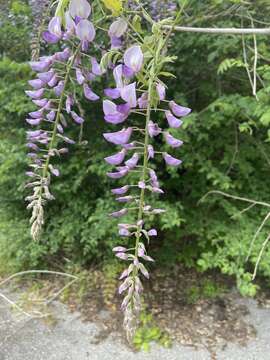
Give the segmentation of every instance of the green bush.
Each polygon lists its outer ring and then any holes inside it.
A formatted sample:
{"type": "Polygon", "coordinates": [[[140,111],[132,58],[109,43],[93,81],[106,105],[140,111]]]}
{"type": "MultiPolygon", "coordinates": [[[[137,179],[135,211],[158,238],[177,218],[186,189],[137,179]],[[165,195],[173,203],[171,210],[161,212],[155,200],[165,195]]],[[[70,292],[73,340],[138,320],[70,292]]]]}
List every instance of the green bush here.
{"type": "MultiPolygon", "coordinates": [[[[216,195],[209,196],[203,203],[197,203],[208,191],[214,189],[258,200],[267,200],[269,196],[268,178],[269,170],[270,109],[269,104],[270,66],[260,59],[258,66],[258,73],[264,84],[264,88],[258,81],[258,92],[259,102],[253,97],[245,69],[242,64],[241,37],[186,34],[175,34],[170,50],[179,57],[173,69],[178,78],[170,82],[169,95],[184,105],[192,106],[193,114],[185,120],[183,127],[173,132],[186,143],[182,148],[183,165],[180,170],[172,169],[166,172],[163,163],[157,161],[156,168],[166,194],[157,201],[156,205],[167,209],[167,213],[154,223],[161,231],[159,237],[153,241],[152,250],[161,265],[181,262],[188,266],[195,266],[202,270],[217,269],[224,273],[235,276],[242,293],[253,295],[257,286],[250,284],[251,274],[266,233],[261,233],[253,248],[249,263],[245,261],[253,235],[265,215],[264,208],[254,208],[240,216],[231,217],[244,209],[245,204],[216,195]]],[[[118,242],[116,222],[106,215],[116,207],[110,192],[111,183],[105,176],[107,167],[102,159],[110,153],[109,146],[101,139],[106,127],[99,107],[83,103],[87,119],[83,134],[84,143],[73,146],[60,164],[61,177],[55,181],[52,187],[56,200],[46,207],[46,225],[41,241],[35,244],[29,237],[28,220],[29,215],[25,209],[24,198],[27,192],[24,188],[26,164],[25,133],[24,117],[33,108],[23,93],[32,74],[26,62],[30,55],[30,12],[25,2],[10,1],[10,11],[5,5],[1,16],[0,45],[0,270],[14,271],[52,263],[51,259],[68,259],[76,264],[85,266],[112,256],[111,247],[118,242]],[[8,12],[13,20],[8,21],[8,12]]],[[[201,2],[191,1],[188,9],[189,23],[206,26],[203,15],[209,12],[213,14],[230,8],[232,1],[209,1],[201,2]]],[[[239,1],[233,1],[243,13],[248,12],[264,21],[269,21],[269,11],[264,11],[269,5],[264,2],[249,5],[239,1]]],[[[238,16],[212,17],[206,25],[212,26],[239,26],[238,16]]],[[[270,275],[270,254],[267,248],[261,262],[260,273],[266,276],[270,275]]],[[[258,51],[265,59],[270,57],[267,36],[258,39],[258,51]]],[[[69,130],[74,139],[79,137],[79,128],[74,127],[69,130]]],[[[247,41],[252,47],[252,37],[248,37],[247,41]]]]}

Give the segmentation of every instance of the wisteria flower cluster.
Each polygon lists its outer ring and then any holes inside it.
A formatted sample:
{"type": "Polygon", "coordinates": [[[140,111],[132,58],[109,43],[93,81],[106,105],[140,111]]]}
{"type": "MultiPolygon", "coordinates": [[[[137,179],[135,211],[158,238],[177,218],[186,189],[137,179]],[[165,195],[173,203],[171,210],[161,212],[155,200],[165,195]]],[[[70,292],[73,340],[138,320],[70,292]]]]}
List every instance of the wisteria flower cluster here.
{"type": "Polygon", "coordinates": [[[182,119],[190,113],[191,109],[181,106],[174,101],[166,99],[166,85],[163,78],[171,74],[163,71],[166,64],[173,61],[173,57],[166,55],[167,47],[171,32],[163,28],[163,24],[171,24],[171,20],[154,21],[138,1],[133,2],[136,8],[134,16],[134,7],[126,6],[119,0],[103,2],[104,8],[103,12],[109,9],[112,13],[102,18],[103,23],[98,28],[106,33],[111,47],[103,52],[100,64],[95,58],[90,56],[90,69],[86,70],[83,59],[95,39],[95,26],[88,19],[91,13],[91,7],[87,0],[71,0],[68,8],[63,17],[56,16],[50,21],[48,29],[43,35],[47,43],[56,43],[62,41],[72,45],[49,57],[42,57],[39,61],[30,64],[33,70],[37,72],[37,78],[28,82],[34,89],[26,92],[40,109],[29,114],[27,121],[31,126],[39,126],[38,130],[27,131],[28,147],[31,151],[28,155],[33,160],[32,169],[28,174],[33,180],[27,185],[34,188],[34,194],[28,197],[29,207],[33,209],[32,222],[32,235],[36,239],[43,223],[43,204],[53,198],[49,189],[51,175],[59,176],[59,170],[51,164],[51,157],[68,152],[66,147],[57,148],[58,142],[75,143],[64,134],[67,123],[65,118],[68,114],[76,123],[81,124],[84,120],[76,111],[76,91],[70,92],[68,88],[74,76],[77,86],[82,86],[85,97],[91,101],[98,101],[99,97],[92,89],[92,80],[106,71],[107,75],[112,77],[114,86],[105,88],[102,105],[104,114],[104,119],[110,129],[103,135],[104,139],[118,148],[114,153],[104,158],[110,168],[106,175],[114,181],[121,181],[122,185],[113,187],[112,193],[121,207],[109,215],[119,219],[131,213],[135,219],[132,223],[122,220],[118,225],[120,237],[128,238],[129,247],[118,244],[113,250],[116,257],[126,262],[126,267],[120,277],[119,294],[125,294],[121,307],[124,313],[124,325],[129,341],[133,338],[137,326],[139,313],[141,309],[142,277],[149,278],[149,271],[146,264],[155,261],[146,251],[152,238],[158,235],[157,230],[149,225],[149,216],[164,213],[164,209],[156,208],[151,205],[151,195],[162,195],[165,191],[161,188],[153,161],[160,156],[168,167],[177,167],[183,162],[177,157],[164,151],[158,151],[155,146],[155,139],[162,140],[174,151],[183,145],[182,141],[172,135],[170,129],[179,128],[182,124],[182,119]],[[53,126],[53,131],[40,125],[53,126]]]}
{"type": "Polygon", "coordinates": [[[55,199],[49,189],[52,176],[59,176],[60,172],[51,162],[52,158],[69,152],[65,144],[75,144],[74,140],[64,134],[68,126],[68,118],[80,125],[84,122],[84,118],[78,113],[79,108],[76,93],[76,85],[74,91],[74,82],[79,86],[83,86],[84,96],[91,101],[97,101],[100,97],[94,93],[90,85],[96,76],[101,75],[101,69],[96,59],[91,56],[87,66],[83,65],[85,51],[89,48],[95,37],[95,27],[88,19],[91,12],[90,4],[86,0],[80,1],[79,7],[76,0],[72,0],[69,5],[69,9],[65,13],[64,22],[61,17],[56,16],[51,19],[48,28],[43,34],[44,40],[49,44],[54,44],[61,41],[65,44],[63,49],[50,56],[43,56],[37,61],[30,62],[30,66],[36,74],[36,78],[28,82],[32,89],[25,92],[37,107],[36,111],[30,112],[26,121],[33,129],[27,131],[27,146],[29,150],[28,157],[33,161],[30,165],[31,170],[26,173],[32,179],[26,186],[34,189],[32,194],[25,199],[29,202],[28,208],[32,210],[31,227],[31,233],[34,239],[38,239],[44,222],[44,204],[49,200],[55,199]]]}

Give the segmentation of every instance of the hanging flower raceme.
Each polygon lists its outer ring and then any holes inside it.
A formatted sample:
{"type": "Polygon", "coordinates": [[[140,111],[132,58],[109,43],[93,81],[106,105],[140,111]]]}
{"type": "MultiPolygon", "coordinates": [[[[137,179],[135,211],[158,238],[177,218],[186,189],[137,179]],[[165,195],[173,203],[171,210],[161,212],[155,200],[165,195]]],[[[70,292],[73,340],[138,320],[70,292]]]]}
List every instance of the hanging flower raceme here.
{"type": "MultiPolygon", "coordinates": [[[[130,239],[135,238],[135,244],[129,248],[121,245],[116,246],[113,250],[117,258],[128,263],[120,277],[121,283],[119,289],[120,294],[125,294],[121,307],[125,315],[124,325],[127,332],[128,339],[131,340],[134,335],[141,308],[141,294],[143,289],[141,277],[149,278],[149,272],[145,263],[150,263],[154,261],[147,253],[145,241],[149,242],[151,238],[157,236],[157,230],[149,227],[146,220],[149,215],[161,214],[165,211],[151,206],[147,199],[147,193],[163,194],[164,192],[160,187],[157,175],[149,161],[160,155],[167,166],[179,166],[183,161],[166,152],[155,151],[154,144],[150,143],[157,137],[163,136],[166,144],[170,146],[172,150],[181,146],[183,142],[172,135],[168,129],[164,130],[155,120],[158,111],[162,111],[170,128],[178,128],[183,123],[181,119],[190,113],[190,109],[179,105],[172,101],[166,101],[166,87],[159,79],[159,61],[162,56],[162,50],[163,33],[161,32],[162,37],[154,40],[151,47],[152,57],[149,56],[149,50],[146,46],[147,58],[144,54],[142,46],[138,43],[131,46],[123,52],[122,58],[114,68],[113,73],[115,84],[114,88],[105,89],[104,93],[107,98],[103,100],[104,119],[107,123],[122,126],[115,131],[104,133],[104,137],[108,142],[118,146],[118,150],[113,154],[105,158],[106,162],[115,168],[107,173],[108,177],[117,181],[127,177],[130,182],[126,185],[114,188],[112,192],[115,196],[117,201],[123,207],[109,215],[115,218],[121,218],[130,213],[137,213],[134,223],[119,223],[119,236],[130,239]],[[143,128],[135,126],[132,118],[133,113],[144,116],[143,128]],[[130,140],[134,135],[134,141],[130,140]]],[[[115,34],[124,26],[120,18],[111,25],[110,29],[116,29],[115,34]]]]}
{"type": "Polygon", "coordinates": [[[154,22],[142,7],[139,1],[135,0],[135,13],[124,8],[127,3],[120,0],[104,0],[98,3],[98,10],[102,3],[116,18],[108,27],[107,20],[110,16],[104,16],[104,8],[97,27],[104,30],[107,26],[110,45],[110,50],[104,54],[100,63],[94,56],[88,53],[93,47],[104,53],[104,44],[95,44],[96,26],[88,19],[93,10],[87,0],[72,0],[58,3],[64,5],[49,22],[48,30],[43,33],[43,38],[49,45],[61,42],[62,50],[50,56],[43,56],[38,61],[30,63],[31,69],[37,73],[36,78],[29,81],[31,89],[26,92],[38,109],[30,113],[26,121],[32,128],[27,133],[28,156],[31,160],[30,169],[27,173],[31,180],[26,186],[33,189],[33,194],[27,197],[28,208],[32,209],[32,237],[38,239],[44,220],[44,203],[54,198],[50,191],[51,178],[60,176],[60,171],[52,163],[52,158],[65,154],[68,150],[65,144],[75,144],[74,140],[69,138],[65,133],[70,121],[82,126],[85,120],[78,102],[76,90],[79,86],[85,98],[90,101],[98,101],[99,97],[93,89],[95,79],[103,74],[106,67],[112,70],[114,86],[105,88],[103,104],[104,119],[110,128],[103,136],[111,144],[118,148],[104,159],[110,168],[106,175],[113,181],[122,182],[113,188],[112,193],[120,207],[109,215],[116,219],[122,219],[126,214],[133,215],[134,220],[129,223],[122,220],[118,223],[119,236],[132,243],[131,247],[120,244],[113,249],[115,256],[127,264],[120,278],[119,294],[125,294],[121,307],[124,312],[124,324],[129,341],[133,338],[136,329],[141,308],[142,278],[150,278],[149,267],[155,261],[148,253],[147,244],[158,235],[157,229],[153,228],[148,220],[150,216],[162,214],[165,210],[151,205],[151,195],[164,194],[152,161],[160,158],[166,166],[175,167],[180,166],[183,161],[173,154],[183,145],[183,141],[175,137],[170,130],[180,128],[184,118],[191,110],[172,101],[166,101],[166,86],[161,79],[164,74],[163,66],[174,59],[166,55],[167,43],[170,33],[163,29],[164,22],[154,22]],[[151,34],[141,31],[139,11],[151,28],[151,34]],[[160,151],[155,144],[156,138],[160,144],[162,137],[168,151],[160,151]],[[163,115],[163,120],[159,122],[158,112],[163,115]]]}
{"type": "Polygon", "coordinates": [[[66,144],[75,144],[74,140],[65,135],[68,124],[67,117],[73,122],[80,125],[85,121],[80,112],[80,107],[77,100],[76,90],[71,90],[70,83],[75,81],[82,86],[85,97],[90,101],[95,101],[100,98],[92,89],[91,84],[96,77],[102,74],[97,60],[93,57],[84,59],[84,54],[95,37],[95,29],[93,24],[87,19],[91,12],[90,4],[85,0],[71,0],[68,10],[65,14],[65,26],[63,26],[63,19],[58,16],[53,17],[49,23],[48,30],[43,33],[44,40],[48,43],[56,43],[62,40],[64,49],[50,56],[42,56],[38,61],[30,62],[30,66],[36,74],[36,78],[29,81],[30,88],[26,93],[37,107],[35,111],[29,113],[26,122],[33,128],[27,132],[27,147],[29,151],[28,156],[31,160],[30,169],[26,174],[31,178],[26,187],[33,188],[33,194],[25,198],[29,203],[28,208],[32,210],[31,225],[32,223],[31,233],[34,239],[38,238],[44,222],[44,203],[54,198],[49,189],[52,176],[60,176],[60,171],[51,164],[52,159],[68,152],[66,144]],[[64,45],[67,41],[72,42],[74,46],[64,45]]]}

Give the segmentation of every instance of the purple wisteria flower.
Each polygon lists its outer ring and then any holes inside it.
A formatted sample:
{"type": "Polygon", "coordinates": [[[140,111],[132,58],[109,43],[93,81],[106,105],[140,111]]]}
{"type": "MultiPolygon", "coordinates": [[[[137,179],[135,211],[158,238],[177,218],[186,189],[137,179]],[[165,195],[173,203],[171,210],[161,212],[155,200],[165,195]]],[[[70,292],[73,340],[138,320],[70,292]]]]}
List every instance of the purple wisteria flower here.
{"type": "Polygon", "coordinates": [[[164,152],[163,157],[167,165],[172,166],[177,166],[181,164],[183,162],[180,160],[175,158],[167,153],[165,153],[164,152]]]}
{"type": "Polygon", "coordinates": [[[91,7],[88,1],[86,0],[71,0],[70,3],[69,8],[69,12],[72,18],[79,18],[86,19],[90,16],[91,12],[91,7]]]}
{"type": "Polygon", "coordinates": [[[130,127],[128,128],[123,128],[122,130],[112,133],[104,133],[103,135],[104,137],[107,141],[117,145],[120,145],[128,143],[129,140],[132,133],[132,128],[130,127]]]}
{"type": "Polygon", "coordinates": [[[140,46],[136,45],[135,45],[126,50],[126,51],[124,55],[124,64],[131,69],[136,73],[140,71],[143,65],[144,57],[143,53],[140,46]]]}

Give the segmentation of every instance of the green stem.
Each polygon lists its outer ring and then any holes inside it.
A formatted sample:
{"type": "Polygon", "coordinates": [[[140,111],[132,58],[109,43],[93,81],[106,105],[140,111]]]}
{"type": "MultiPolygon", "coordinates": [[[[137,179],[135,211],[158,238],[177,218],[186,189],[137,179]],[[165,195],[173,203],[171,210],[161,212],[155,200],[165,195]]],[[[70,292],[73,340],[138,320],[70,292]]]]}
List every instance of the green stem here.
{"type": "MultiPolygon", "coordinates": [[[[151,97],[153,86],[154,80],[152,76],[151,76],[149,80],[148,89],[148,103],[147,108],[145,128],[144,149],[144,153],[143,166],[141,180],[142,182],[146,182],[147,178],[148,164],[148,150],[149,140],[148,125],[150,120],[151,114],[151,97]]],[[[144,199],[145,195],[145,190],[143,187],[141,190],[140,197],[138,215],[137,222],[141,221],[143,218],[144,199]]],[[[139,244],[141,235],[142,225],[138,225],[136,233],[135,254],[136,259],[138,256],[139,244]]],[[[138,268],[134,267],[133,274],[133,279],[134,279],[138,272],[138,268]]],[[[152,69],[152,73],[154,73],[154,70],[155,64],[153,64],[152,69]]]]}
{"type": "Polygon", "coordinates": [[[74,63],[77,55],[80,49],[80,45],[79,45],[74,54],[72,59],[67,65],[66,73],[64,81],[64,85],[63,90],[61,94],[57,110],[56,117],[53,130],[51,139],[48,150],[48,155],[43,169],[42,176],[42,180],[43,180],[48,177],[47,176],[48,172],[48,168],[50,161],[50,151],[54,148],[55,144],[55,141],[57,133],[57,127],[59,123],[64,100],[65,96],[65,91],[69,80],[69,76],[74,63]]]}

